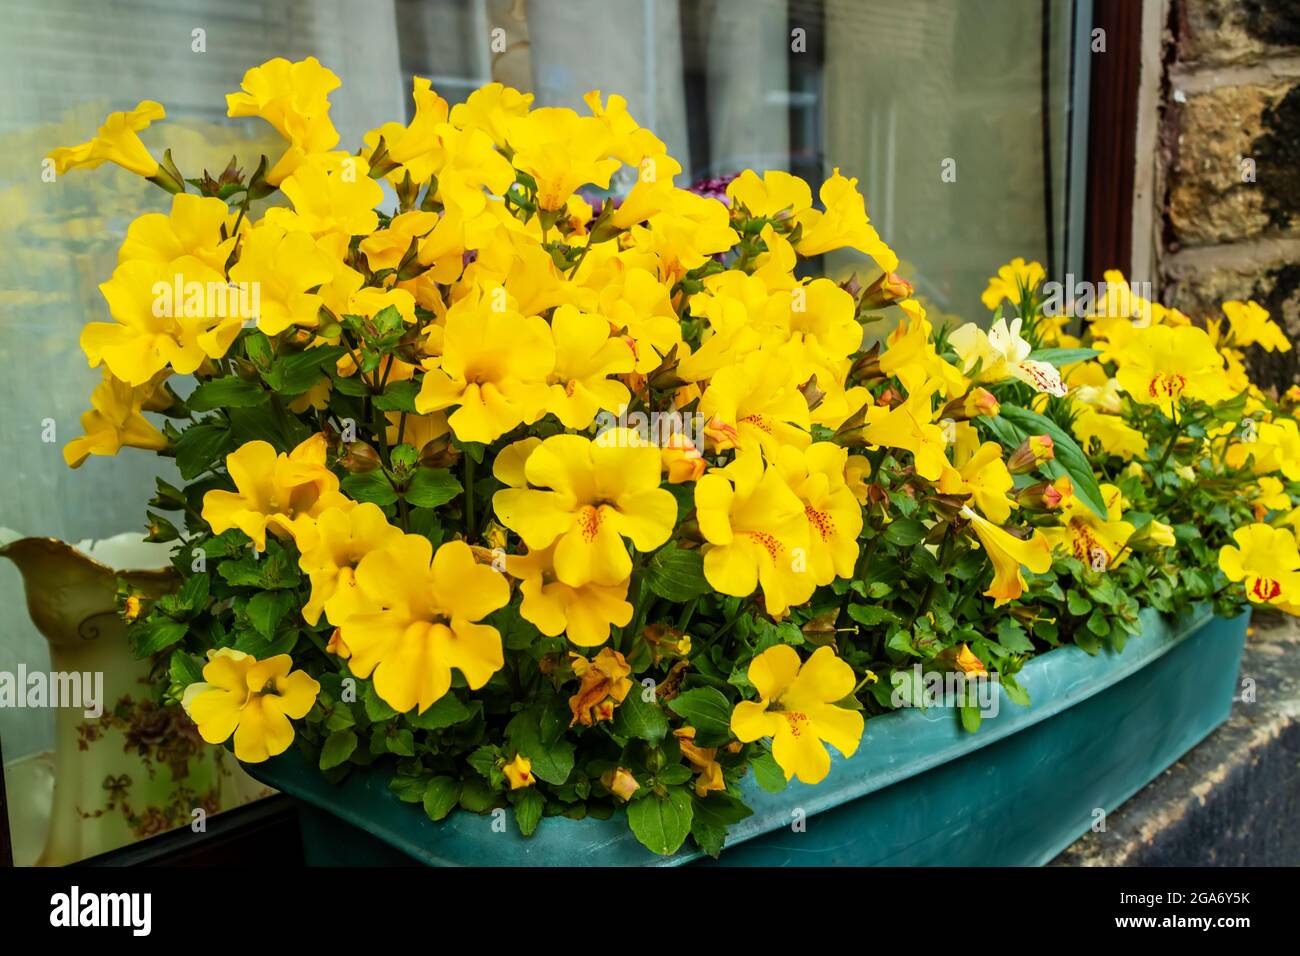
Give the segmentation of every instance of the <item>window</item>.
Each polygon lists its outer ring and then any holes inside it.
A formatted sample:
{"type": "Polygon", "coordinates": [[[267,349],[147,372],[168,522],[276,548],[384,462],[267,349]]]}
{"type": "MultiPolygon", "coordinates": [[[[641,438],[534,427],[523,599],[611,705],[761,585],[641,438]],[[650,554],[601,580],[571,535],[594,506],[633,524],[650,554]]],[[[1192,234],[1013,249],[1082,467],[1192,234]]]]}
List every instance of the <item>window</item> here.
{"type": "MultiPolygon", "coordinates": [[[[97,284],[110,274],[125,226],[143,209],[166,209],[164,194],[126,173],[109,170],[44,182],[40,160],[52,147],[82,141],[107,113],[159,97],[169,121],[145,141],[168,143],[186,175],[222,169],[233,154],[246,169],[278,147],[261,121],[228,119],[218,105],[247,69],[275,56],[315,56],[344,78],[332,111],[345,145],[354,147],[372,123],[409,114],[411,76],[424,75],[453,104],[490,79],[535,92],[538,105],[581,105],[590,88],[627,96],[632,114],[666,141],[689,181],[728,176],[746,167],[787,169],[817,184],[835,167],[858,179],[876,227],[904,260],[901,268],[938,315],[974,316],[988,271],[1016,254],[1041,259],[1055,273],[1081,269],[1081,190],[1087,62],[1075,52],[1086,39],[1091,3],[1048,0],[398,0],[352,4],[337,0],[192,0],[184,4],[50,0],[9,12],[0,42],[0,217],[7,253],[0,261],[0,440],[11,472],[0,505],[3,540],[46,535],[83,545],[120,567],[156,566],[163,560],[115,537],[138,535],[158,464],[152,455],[91,458],[75,476],[60,455],[98,378],[76,344],[83,324],[105,312],[97,284]]],[[[189,822],[193,810],[232,807],[261,792],[195,743],[192,754],[170,752],[181,726],[148,707],[114,618],[100,602],[72,623],[68,648],[18,615],[9,614],[0,633],[0,673],[49,671],[55,665],[105,668],[118,682],[106,689],[105,719],[46,707],[0,707],[8,811],[16,862],[67,862],[189,822]]],[[[10,609],[24,606],[23,579],[8,568],[0,573],[0,597],[10,609]]],[[[862,261],[840,254],[826,266],[846,278],[862,261]]]]}

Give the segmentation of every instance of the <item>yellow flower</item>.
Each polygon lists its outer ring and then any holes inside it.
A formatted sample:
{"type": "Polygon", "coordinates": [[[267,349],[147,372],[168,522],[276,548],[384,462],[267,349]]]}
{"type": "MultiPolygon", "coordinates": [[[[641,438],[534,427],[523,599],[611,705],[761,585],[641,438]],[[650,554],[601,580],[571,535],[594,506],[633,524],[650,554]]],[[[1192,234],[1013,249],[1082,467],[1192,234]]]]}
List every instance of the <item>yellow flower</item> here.
{"type": "Polygon", "coordinates": [[[379,220],[374,208],[384,201],[383,187],[354,165],[360,161],[350,157],[331,171],[316,163],[303,164],[280,183],[280,189],[293,205],[293,213],[280,207],[268,209],[263,221],[281,226],[288,230],[302,230],[317,238],[337,234],[347,237],[361,235],[366,236],[375,231],[379,220]]]}
{"type": "Polygon", "coordinates": [[[536,781],[531,771],[531,761],[522,754],[516,754],[515,758],[503,766],[502,770],[508,781],[512,790],[518,789],[534,785],[536,781]]]}
{"type": "Polygon", "coordinates": [[[567,108],[546,107],[534,110],[510,122],[507,134],[509,145],[514,150],[513,165],[531,176],[537,185],[537,203],[540,210],[553,213],[563,209],[569,197],[585,183],[607,189],[612,173],[620,167],[620,161],[610,158],[611,146],[608,128],[598,117],[582,117],[567,108]]]}
{"type": "Polygon", "coordinates": [[[1117,566],[1123,561],[1127,544],[1135,530],[1132,524],[1122,520],[1122,495],[1117,487],[1103,483],[1100,488],[1107,511],[1107,518],[1103,520],[1078,498],[1072,498],[1064,507],[1061,514],[1062,527],[1044,529],[1043,534],[1054,547],[1062,547],[1092,570],[1105,571],[1117,566]]]}
{"type": "Polygon", "coordinates": [[[626,386],[608,376],[633,371],[635,357],[625,338],[610,337],[609,321],[599,315],[582,312],[569,305],[560,305],[551,318],[551,328],[555,344],[555,364],[550,376],[551,383],[547,408],[568,428],[584,430],[601,410],[615,411],[629,402],[630,394],[626,386]]]}
{"type": "Polygon", "coordinates": [[[554,566],[557,579],[575,589],[591,582],[610,586],[622,584],[631,574],[632,563],[622,538],[629,538],[638,551],[651,552],[667,540],[676,522],[677,506],[672,493],[660,487],[659,450],[641,443],[626,429],[610,429],[594,441],[578,435],[558,435],[545,439],[530,452],[523,467],[529,487],[509,487],[494,494],[493,506],[499,521],[518,533],[532,551],[555,546],[554,566]]]}
{"type": "Polygon", "coordinates": [[[461,540],[442,544],[435,554],[427,537],[409,534],[387,548],[365,555],[354,573],[364,597],[381,609],[353,614],[341,626],[341,638],[351,652],[349,667],[359,678],[373,675],[375,691],[387,704],[403,714],[416,706],[421,714],[449,691],[454,667],[461,671],[471,691],[481,688],[503,664],[502,641],[497,628],[477,622],[509,602],[509,587],[503,575],[476,562],[470,547],[461,540]]]}
{"type": "Polygon", "coordinates": [[[498,147],[505,146],[507,131],[512,120],[527,114],[534,99],[533,93],[524,93],[494,81],[481,87],[470,94],[464,103],[457,104],[450,109],[450,123],[461,129],[473,128],[485,132],[498,147]]]}
{"type": "Polygon", "coordinates": [[[1040,263],[1033,261],[1027,263],[1023,258],[1017,257],[999,269],[996,275],[990,278],[988,285],[980,298],[986,308],[994,311],[1005,298],[1018,306],[1022,300],[1022,288],[1033,290],[1045,277],[1045,270],[1040,263]]]}
{"type": "Polygon", "coordinates": [[[774,461],[788,486],[802,502],[807,526],[806,537],[808,542],[807,567],[817,585],[828,584],[837,577],[852,578],[859,552],[858,538],[863,526],[862,507],[845,480],[848,457],[848,450],[831,442],[816,442],[803,451],[787,446],[779,450],[774,461]]]}
{"type": "Polygon", "coordinates": [[[870,460],[862,455],[851,455],[846,459],[845,474],[845,483],[853,493],[859,504],[863,505],[867,503],[870,490],[871,466],[870,460]]]}
{"type": "Polygon", "coordinates": [[[695,784],[695,794],[701,798],[706,797],[709,792],[726,790],[726,786],[721,766],[716,760],[717,748],[703,748],[695,745],[696,728],[689,726],[685,726],[672,731],[678,741],[682,755],[698,773],[695,784]]]}
{"type": "Polygon", "coordinates": [[[1119,367],[1116,377],[1120,385],[1136,403],[1156,406],[1167,416],[1174,417],[1183,398],[1214,402],[1230,397],[1225,394],[1222,357],[1215,349],[1207,333],[1197,327],[1154,325],[1136,330],[1115,357],[1119,367]]]}
{"type": "Polygon", "coordinates": [[[961,514],[969,520],[976,535],[994,567],[994,575],[990,588],[982,593],[995,599],[995,608],[1021,596],[1026,586],[1021,570],[1021,565],[1036,573],[1044,573],[1050,569],[1052,561],[1050,545],[1041,531],[1035,530],[1029,540],[1017,537],[978,515],[968,507],[963,507],[961,514]]]}
{"type": "Polygon", "coordinates": [[[956,468],[945,466],[939,482],[939,489],[943,494],[973,496],[973,502],[990,521],[999,525],[1006,522],[1014,505],[1007,494],[1013,487],[1014,481],[1003,460],[1001,446],[994,442],[986,442],[963,463],[956,468]]]}
{"type": "Polygon", "coordinates": [[[802,228],[801,237],[796,246],[798,253],[805,257],[813,257],[839,248],[850,247],[871,257],[885,273],[896,271],[899,263],[896,255],[882,240],[867,218],[864,198],[857,188],[857,178],[844,178],[835,167],[832,177],[824,182],[818,193],[826,212],[808,208],[795,218],[802,228]]]}
{"type": "Polygon", "coordinates": [[[304,621],[315,626],[323,609],[330,624],[339,626],[352,614],[362,610],[376,610],[365,601],[356,581],[355,570],[361,559],[373,551],[381,550],[399,541],[403,535],[401,530],[389,524],[382,510],[374,503],[361,503],[348,510],[334,509],[322,513],[316,520],[317,540],[314,546],[303,551],[299,560],[300,568],[308,574],[311,585],[310,599],[303,609],[304,621]]]}
{"type": "Polygon", "coordinates": [[[706,433],[717,449],[739,448],[754,452],[760,447],[770,452],[782,445],[806,446],[810,440],[808,432],[811,425],[807,400],[799,390],[790,363],[776,353],[760,350],[751,353],[738,363],[719,369],[704,392],[698,411],[706,420],[706,433]]]}
{"type": "Polygon", "coordinates": [[[700,531],[706,542],[703,550],[705,578],[717,592],[744,598],[761,585],[768,613],[779,618],[789,607],[806,601],[817,587],[808,565],[808,519],[803,501],[792,491],[777,467],[764,468],[759,452],[742,453],[725,469],[711,471],[697,481],[694,495],[700,531]]]}
{"type": "Polygon", "coordinates": [[[293,741],[294,733],[290,720],[303,718],[315,702],[321,686],[303,670],[291,671],[293,660],[285,653],[261,661],[229,647],[209,652],[209,659],[203,670],[204,681],[186,687],[182,702],[184,709],[197,726],[203,739],[210,744],[222,744],[233,734],[236,759],[251,763],[264,761],[285,751],[293,741]]]}
{"type": "Polygon", "coordinates": [[[234,234],[222,239],[222,226],[233,226],[227,204],[216,197],[202,197],[182,193],[174,196],[170,213],[149,213],[136,218],[130,225],[118,255],[119,263],[135,260],[145,260],[164,266],[184,257],[193,257],[212,270],[222,273],[236,241],[234,234]]]}
{"type": "Polygon", "coordinates": [[[82,330],[80,343],[92,368],[103,363],[115,378],[133,386],[143,385],[167,367],[182,375],[195,372],[206,358],[221,358],[238,332],[242,319],[217,306],[217,301],[203,294],[183,302],[169,302],[171,291],[179,280],[182,289],[194,282],[201,289],[226,288],[225,276],[193,257],[184,256],[169,263],[135,258],[119,264],[110,279],[99,287],[108,304],[112,322],[89,322],[82,330]]]}
{"type": "Polygon", "coordinates": [[[292,63],[283,58],[275,58],[246,72],[241,83],[242,92],[227,94],[228,117],[257,116],[270,123],[291,145],[268,175],[268,181],[276,185],[307,158],[323,154],[337,146],[340,137],[329,117],[329,93],[342,84],[338,77],[313,57],[292,63]]]}
{"type": "Polygon", "coordinates": [[[1275,421],[1259,423],[1255,428],[1254,441],[1245,441],[1236,443],[1230,447],[1226,459],[1230,467],[1241,467],[1248,457],[1252,459],[1254,473],[1260,475],[1280,470],[1285,478],[1291,481],[1300,481],[1300,427],[1292,418],[1280,418],[1275,421]]]}
{"type": "Polygon", "coordinates": [[[780,170],[768,170],[760,177],[752,170],[746,169],[728,184],[726,192],[734,207],[742,206],[755,218],[781,218],[780,214],[785,213],[784,219],[808,212],[812,205],[811,189],[805,181],[798,177],[780,170]]]}
{"type": "Polygon", "coordinates": [[[373,232],[361,240],[359,247],[365,255],[371,270],[396,269],[409,249],[411,242],[427,236],[438,224],[440,217],[436,213],[417,210],[412,210],[393,217],[385,229],[373,232]]]}
{"type": "Polygon", "coordinates": [[[159,103],[145,100],[140,102],[132,111],[110,113],[95,138],[77,146],[55,148],[48,156],[54,161],[56,174],[61,175],[75,168],[94,169],[107,160],[129,171],[148,178],[157,174],[159,166],[141,142],[137,134],[150,126],[152,122],[165,118],[165,110],[159,103]]]}
{"type": "Polygon", "coordinates": [[[589,582],[578,587],[567,585],[557,578],[554,568],[554,548],[547,548],[521,556],[507,556],[506,562],[507,573],[519,580],[522,599],[520,615],[549,637],[565,633],[569,640],[581,647],[597,647],[608,639],[611,625],[623,627],[630,621],[634,609],[626,599],[630,580],[611,585],[605,585],[589,582]]]}
{"type": "Polygon", "coordinates": [[[158,452],[168,446],[168,439],[140,413],[145,409],[158,410],[171,404],[171,399],[162,383],[168,373],[160,373],[144,385],[134,387],[117,379],[105,367],[102,381],[91,394],[91,409],[82,415],[80,421],[84,434],[68,443],[64,448],[65,463],[76,469],[91,455],[113,456],[123,447],[131,447],[158,452]]]}
{"type": "Polygon", "coordinates": [[[969,389],[969,382],[961,372],[936,353],[933,343],[932,328],[924,314],[923,309],[909,317],[906,324],[901,323],[888,338],[886,350],[879,356],[879,369],[886,375],[896,376],[909,394],[920,389],[933,379],[946,398],[953,399],[965,395],[969,389]]]}
{"type": "Polygon", "coordinates": [[[319,432],[306,440],[287,455],[277,453],[268,442],[249,441],[227,457],[225,465],[238,491],[211,490],[204,496],[202,516],[217,535],[235,527],[252,538],[257,551],[264,551],[267,530],[293,538],[301,549],[310,549],[316,542],[315,517],[332,508],[350,508],[353,503],[340,493],[338,478],[325,466],[326,440],[319,432]]]}
{"type": "Polygon", "coordinates": [[[578,692],[568,700],[573,717],[569,726],[579,723],[589,727],[600,721],[612,719],[615,709],[626,697],[634,684],[630,677],[631,669],[621,653],[606,646],[592,659],[588,659],[579,654],[569,653],[574,673],[581,681],[578,692]]]}
{"type": "Polygon", "coordinates": [[[1282,481],[1272,476],[1262,476],[1257,483],[1257,493],[1252,499],[1257,520],[1261,520],[1271,511],[1289,511],[1292,507],[1290,494],[1286,490],[1282,481]]]}
{"type": "Polygon", "coordinates": [[[830,772],[830,756],[822,742],[835,747],[845,758],[855,754],[865,726],[861,712],[835,705],[853,692],[856,681],[852,668],[838,657],[830,647],[820,647],[802,665],[795,649],[780,643],[752,659],[748,669],[748,678],[759,694],[759,701],[741,701],[733,711],[730,727],[738,740],[748,743],[764,737],[773,738],[772,753],[788,780],[795,776],[806,784],[818,784],[830,772]]]}
{"type": "Polygon", "coordinates": [[[1147,449],[1147,442],[1143,433],[1126,424],[1120,416],[1100,413],[1089,409],[1079,413],[1074,420],[1072,428],[1074,436],[1086,451],[1094,437],[1104,454],[1118,456],[1127,461],[1136,456],[1144,456],[1147,449]]]}
{"type": "Polygon", "coordinates": [[[1258,344],[1266,351],[1274,351],[1285,352],[1290,350],[1291,345],[1282,329],[1270,319],[1269,313],[1253,299],[1245,303],[1238,301],[1228,301],[1223,303],[1222,308],[1228,319],[1235,344],[1239,346],[1258,344]]]}
{"type": "Polygon", "coordinates": [[[263,221],[252,228],[242,240],[238,262],[230,269],[231,281],[255,285],[259,290],[260,306],[257,317],[258,329],[273,337],[291,326],[314,328],[318,323],[322,299],[320,294],[309,290],[328,282],[336,275],[336,264],[307,232],[286,230],[272,222],[263,221]]]}
{"type": "Polygon", "coordinates": [[[549,393],[546,379],[555,366],[555,347],[550,327],[538,316],[524,316],[514,311],[497,311],[487,306],[489,297],[477,302],[465,298],[449,311],[443,336],[442,355],[431,361],[415,403],[420,414],[455,407],[447,421],[459,440],[489,443],[516,426],[535,422],[544,412],[549,393]]]}
{"type": "Polygon", "coordinates": [[[431,81],[416,75],[413,79],[412,98],[415,108],[411,121],[407,126],[394,122],[387,123],[365,135],[364,139],[373,162],[373,152],[378,146],[379,138],[383,138],[388,161],[398,166],[387,177],[397,185],[408,175],[415,184],[428,182],[445,161],[446,157],[439,131],[445,125],[449,115],[447,102],[431,89],[431,81]]]}
{"type": "Polygon", "coordinates": [[[945,434],[935,422],[932,398],[937,383],[932,381],[912,391],[906,399],[896,407],[873,406],[866,411],[866,425],[862,431],[863,438],[872,444],[912,452],[917,474],[929,481],[938,481],[947,463],[945,434]]]}
{"type": "Polygon", "coordinates": [[[1294,605],[1300,598],[1300,558],[1295,537],[1291,530],[1256,523],[1238,529],[1232,534],[1237,546],[1225,545],[1219,553],[1219,565],[1231,582],[1243,582],[1247,597],[1251,602],[1294,605]]]}
{"type": "Polygon", "coordinates": [[[987,333],[973,323],[963,325],[951,334],[949,341],[962,362],[962,371],[969,376],[978,365],[978,373],[974,381],[994,383],[1013,378],[1030,385],[1037,391],[1060,397],[1065,395],[1067,390],[1057,369],[1051,363],[1028,359],[1033,347],[1020,334],[1022,319],[1016,318],[1008,325],[1006,319],[999,319],[987,333]]]}

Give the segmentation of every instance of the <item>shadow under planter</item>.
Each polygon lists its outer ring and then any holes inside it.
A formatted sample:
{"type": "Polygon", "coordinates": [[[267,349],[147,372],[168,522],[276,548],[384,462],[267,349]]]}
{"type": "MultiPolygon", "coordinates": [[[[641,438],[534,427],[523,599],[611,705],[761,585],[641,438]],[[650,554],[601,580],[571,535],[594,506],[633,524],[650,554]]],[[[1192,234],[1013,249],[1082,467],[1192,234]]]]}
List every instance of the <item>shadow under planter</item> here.
{"type": "Polygon", "coordinates": [[[306,860],[314,865],[386,865],[415,862],[438,866],[677,865],[688,863],[771,866],[900,865],[1042,865],[1227,720],[1232,703],[1250,613],[1222,620],[1201,607],[1174,622],[1144,610],[1143,631],[1121,652],[1091,656],[1071,645],[1033,658],[1017,676],[1033,703],[1021,708],[1002,697],[997,715],[986,717],[978,733],[964,732],[951,709],[901,710],[869,720],[859,749],[851,759],[834,755],[831,774],[815,788],[793,781],[782,793],[766,793],[747,777],[741,786],[754,815],[733,826],[720,859],[714,862],[690,845],[665,859],[639,845],[621,813],[610,820],[547,818],[531,838],[493,831],[491,817],[457,811],[440,823],[388,792],[388,767],[357,769],[340,785],[331,785],[296,750],[247,769],[254,776],[298,800],[306,860]]]}

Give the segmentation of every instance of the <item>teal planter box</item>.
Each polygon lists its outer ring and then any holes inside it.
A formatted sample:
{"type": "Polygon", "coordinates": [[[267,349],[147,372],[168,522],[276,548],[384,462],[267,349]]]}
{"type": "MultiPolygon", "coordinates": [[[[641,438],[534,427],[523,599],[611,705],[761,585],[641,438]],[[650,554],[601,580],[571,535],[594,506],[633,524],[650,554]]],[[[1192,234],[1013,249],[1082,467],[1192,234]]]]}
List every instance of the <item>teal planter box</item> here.
{"type": "Polygon", "coordinates": [[[417,862],[436,866],[663,865],[835,866],[840,865],[1042,865],[1093,826],[1098,810],[1111,812],[1229,717],[1250,613],[1225,621],[1202,609],[1175,623],[1143,611],[1144,631],[1119,654],[1088,655],[1074,646],[1057,649],[1031,660],[1018,676],[1033,704],[1023,708],[1001,698],[999,712],[973,734],[962,731],[952,710],[901,710],[869,720],[858,752],[848,760],[834,754],[831,774],[815,788],[794,781],[780,794],[765,793],[750,778],[743,782],[754,815],[734,826],[720,860],[712,861],[690,846],[666,859],[641,848],[620,813],[610,820],[547,818],[528,840],[520,836],[507,813],[508,833],[492,832],[492,818],[458,811],[439,824],[429,820],[418,805],[405,804],[387,790],[387,770],[356,771],[338,786],[331,785],[294,750],[247,771],[298,800],[307,861],[316,865],[381,865],[417,862]],[[802,833],[791,827],[803,817],[802,833]]]}

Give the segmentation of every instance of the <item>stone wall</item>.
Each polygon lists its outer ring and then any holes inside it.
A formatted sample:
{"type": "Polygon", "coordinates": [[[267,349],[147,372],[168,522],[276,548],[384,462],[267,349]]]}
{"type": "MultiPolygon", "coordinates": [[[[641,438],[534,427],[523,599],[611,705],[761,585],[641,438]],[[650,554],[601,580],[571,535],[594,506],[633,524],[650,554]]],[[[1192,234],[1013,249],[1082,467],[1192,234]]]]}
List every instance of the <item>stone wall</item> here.
{"type": "MultiPolygon", "coordinates": [[[[1156,200],[1164,217],[1158,225],[1158,266],[1163,300],[1196,317],[1215,316],[1223,299],[1256,299],[1283,325],[1294,344],[1300,345],[1300,0],[1165,0],[1168,17],[1163,42],[1165,72],[1158,162],[1164,175],[1156,200]]],[[[1300,347],[1286,354],[1261,357],[1259,372],[1267,384],[1284,385],[1300,380],[1300,347]]]]}

